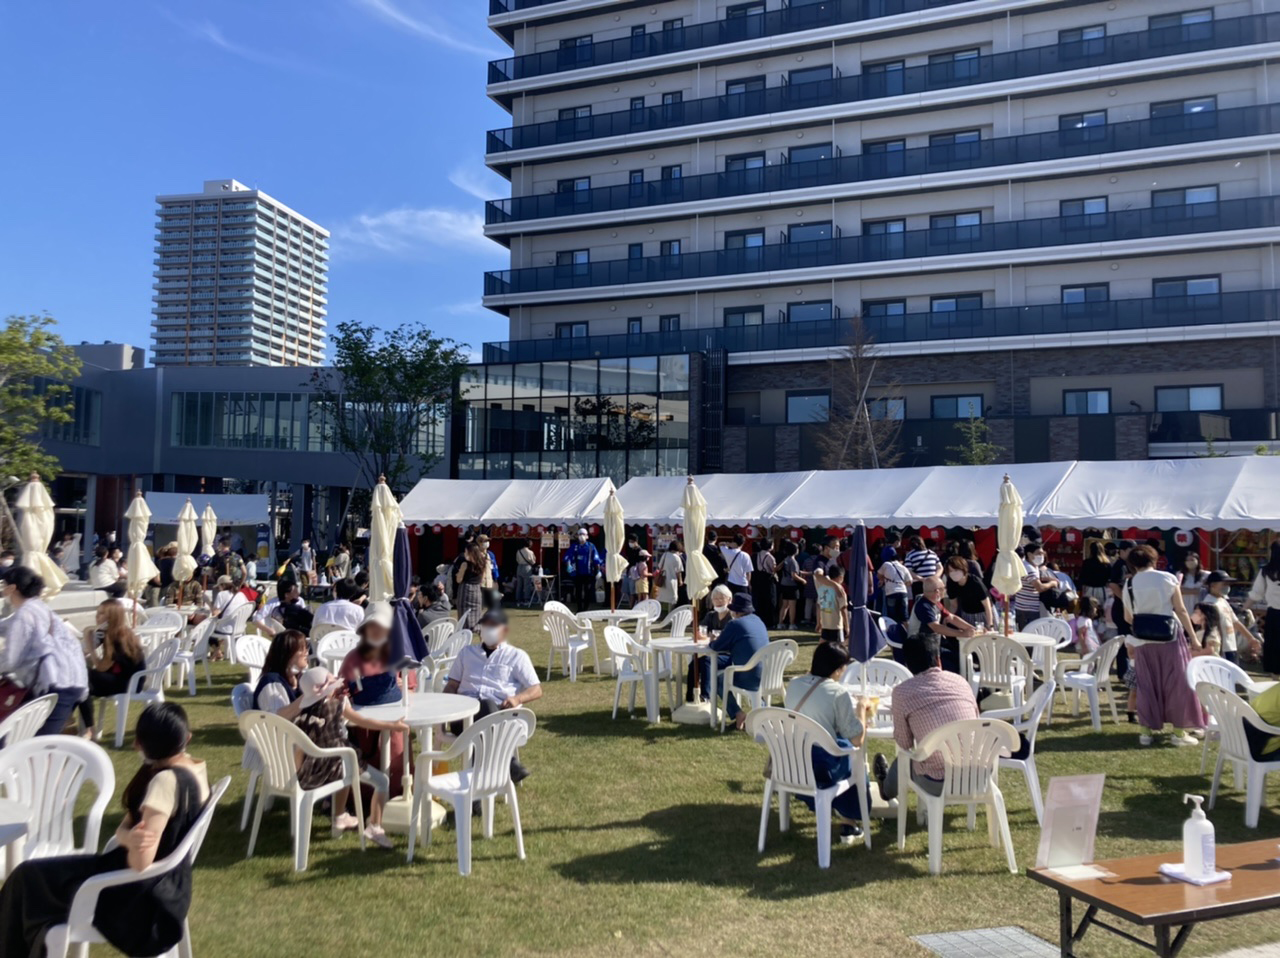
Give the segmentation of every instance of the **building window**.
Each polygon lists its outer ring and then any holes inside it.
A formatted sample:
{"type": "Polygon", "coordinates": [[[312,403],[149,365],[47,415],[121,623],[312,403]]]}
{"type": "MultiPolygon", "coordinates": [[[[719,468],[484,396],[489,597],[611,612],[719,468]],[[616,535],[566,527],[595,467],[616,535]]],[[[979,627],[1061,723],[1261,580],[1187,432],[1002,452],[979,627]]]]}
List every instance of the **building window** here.
{"type": "Polygon", "coordinates": [[[569,251],[560,251],[556,253],[556,267],[566,267],[583,268],[589,265],[590,259],[589,250],[573,250],[569,251]]]}
{"type": "Polygon", "coordinates": [[[792,147],[788,153],[788,162],[793,163],[811,162],[829,159],[834,156],[833,143],[812,144],[800,147],[792,147]]]}
{"type": "Polygon", "coordinates": [[[821,66],[796,69],[791,71],[788,76],[788,84],[792,86],[801,85],[831,80],[833,76],[831,65],[821,66]]]}
{"type": "Polygon", "coordinates": [[[764,247],[764,230],[738,230],[725,232],[725,250],[756,248],[764,247]]]}
{"type": "Polygon", "coordinates": [[[583,106],[560,108],[558,116],[561,121],[588,118],[592,115],[592,109],[590,105],[583,106]]]}
{"type": "Polygon", "coordinates": [[[983,396],[979,394],[968,395],[934,396],[931,401],[932,418],[953,420],[958,419],[983,418],[983,396]]]}
{"type": "Polygon", "coordinates": [[[556,339],[572,339],[586,337],[588,334],[588,322],[565,322],[556,324],[556,339]]]}
{"type": "Polygon", "coordinates": [[[663,240],[660,244],[660,256],[666,257],[675,256],[679,256],[681,252],[681,240],[675,239],[673,240],[663,240]]]}
{"type": "Polygon", "coordinates": [[[1064,286],[1060,288],[1060,301],[1063,305],[1068,307],[1068,315],[1089,310],[1092,304],[1100,304],[1109,302],[1109,283],[1072,286],[1064,286]]]}
{"type": "Polygon", "coordinates": [[[966,313],[975,313],[982,309],[983,300],[981,293],[933,297],[930,304],[931,324],[936,327],[954,327],[964,325],[972,325],[976,320],[976,316],[967,316],[966,313]]]}
{"type": "Polygon", "coordinates": [[[635,96],[630,98],[630,108],[633,113],[642,112],[645,107],[645,100],[644,96],[635,96]]]}
{"type": "Polygon", "coordinates": [[[575,178],[562,179],[557,182],[557,193],[566,193],[581,192],[589,190],[591,182],[590,177],[579,177],[575,178]]]}
{"type": "Polygon", "coordinates": [[[763,307],[743,307],[724,310],[724,325],[731,328],[735,327],[758,326],[763,325],[764,317],[763,307]]]}
{"type": "Polygon", "coordinates": [[[1104,196],[1064,200],[1060,201],[1060,217],[1070,219],[1070,218],[1104,216],[1108,211],[1108,198],[1104,196]]]}
{"type": "Polygon", "coordinates": [[[1217,101],[1216,96],[1200,97],[1151,103],[1150,112],[1152,131],[1160,133],[1199,129],[1212,129],[1216,124],[1217,101]]]}
{"type": "Polygon", "coordinates": [[[978,239],[981,233],[982,214],[976,210],[967,212],[948,214],[937,214],[930,217],[930,230],[947,231],[943,236],[934,239],[945,243],[968,241],[978,239]]]}
{"type": "Polygon", "coordinates": [[[870,236],[893,234],[905,232],[905,219],[891,219],[889,220],[869,220],[863,222],[863,235],[870,236]]]}
{"type": "Polygon", "coordinates": [[[966,130],[952,132],[932,134],[929,141],[930,147],[936,150],[950,150],[954,156],[965,156],[974,155],[981,138],[981,130],[966,130]]]}
{"type": "Polygon", "coordinates": [[[980,66],[980,50],[971,48],[967,49],[930,55],[928,62],[931,74],[936,78],[937,74],[957,79],[970,79],[978,77],[980,66]]]}
{"type": "Polygon", "coordinates": [[[833,229],[830,221],[807,224],[794,224],[788,228],[788,242],[795,243],[815,242],[833,239],[833,229]]]}
{"type": "Polygon", "coordinates": [[[681,318],[679,314],[674,314],[670,315],[663,315],[659,317],[659,330],[662,332],[678,332],[680,329],[680,322],[681,318]]]}
{"type": "Polygon", "coordinates": [[[879,75],[893,73],[901,73],[905,68],[905,61],[901,60],[893,60],[864,64],[863,69],[864,73],[870,75],[879,75]]]}
{"type": "Polygon", "coordinates": [[[880,318],[894,316],[902,316],[906,314],[906,300],[889,300],[867,301],[862,302],[862,313],[864,317],[873,318],[880,318]]]}
{"type": "Polygon", "coordinates": [[[863,78],[869,94],[879,96],[899,95],[905,92],[905,60],[893,60],[863,65],[863,78]]]}
{"type": "Polygon", "coordinates": [[[1060,138],[1067,143],[1089,142],[1103,140],[1107,135],[1107,114],[1105,110],[1059,115],[1059,130],[1064,135],[1060,138]]]}
{"type": "Polygon", "coordinates": [[[904,398],[882,398],[869,398],[866,402],[866,407],[870,420],[905,420],[906,403],[904,398]]]}
{"type": "Polygon", "coordinates": [[[788,424],[799,424],[825,422],[829,421],[830,405],[830,392],[823,390],[814,390],[810,391],[788,391],[786,395],[788,424]]]}
{"type": "Polygon", "coordinates": [[[666,92],[662,94],[662,106],[674,106],[682,103],[682,91],[673,91],[671,92],[666,92]]]}
{"type": "Polygon", "coordinates": [[[642,317],[630,317],[627,321],[627,330],[629,335],[637,335],[642,333],[643,329],[642,317]]]}
{"type": "Polygon", "coordinates": [[[591,35],[560,39],[559,43],[560,59],[562,65],[569,66],[581,63],[589,63],[591,59],[593,39],[591,35]]]}
{"type": "Polygon", "coordinates": [[[1101,42],[1106,36],[1106,25],[1092,25],[1084,27],[1063,30],[1059,31],[1058,40],[1059,44],[1073,44],[1094,42],[1099,44],[1097,49],[1101,49],[1101,42]]]}
{"type": "Polygon", "coordinates": [[[765,2],[746,2],[727,7],[725,13],[725,18],[731,20],[753,16],[759,16],[765,13],[765,2]]]}
{"type": "Polygon", "coordinates": [[[645,174],[643,169],[629,171],[629,183],[633,186],[642,185],[645,181],[645,174]]]}
{"type": "Polygon", "coordinates": [[[1162,387],[1156,388],[1156,412],[1202,412],[1221,411],[1223,407],[1223,385],[1199,385],[1197,386],[1162,387]]]}
{"type": "Polygon", "coordinates": [[[753,76],[726,81],[725,92],[727,96],[741,95],[760,92],[766,88],[765,76],[753,76]]]}
{"type": "Polygon", "coordinates": [[[630,243],[628,246],[628,260],[639,260],[643,259],[643,243],[630,243]]]}
{"type": "Polygon", "coordinates": [[[863,153],[873,155],[900,152],[905,151],[905,140],[901,139],[886,139],[888,140],[868,141],[864,141],[862,147],[863,153]]]}
{"type": "Polygon", "coordinates": [[[1067,416],[1100,415],[1110,413],[1111,393],[1110,389],[1079,389],[1063,391],[1063,414],[1067,416]]]}
{"type": "Polygon", "coordinates": [[[674,18],[672,19],[664,20],[662,27],[663,31],[670,31],[681,30],[684,26],[684,22],[683,18],[674,18]]]}
{"type": "Polygon", "coordinates": [[[1184,12],[1154,15],[1149,18],[1148,27],[1155,35],[1152,40],[1157,43],[1175,43],[1189,40],[1206,39],[1212,36],[1214,13],[1213,9],[1198,9],[1184,12]]]}
{"type": "Polygon", "coordinates": [[[730,173],[764,168],[765,164],[765,154],[761,152],[742,154],[725,157],[725,171],[730,173]]]}
{"type": "Polygon", "coordinates": [[[682,178],[682,166],[678,164],[661,167],[661,178],[664,180],[678,180],[682,178]]]}
{"type": "Polygon", "coordinates": [[[1219,195],[1218,187],[1214,185],[1197,187],[1157,190],[1151,192],[1151,204],[1156,216],[1171,215],[1179,218],[1184,217],[1211,216],[1216,214],[1219,195]]]}
{"type": "Polygon", "coordinates": [[[1219,275],[1195,277],[1160,279],[1153,280],[1153,297],[1157,299],[1215,296],[1221,292],[1221,281],[1219,275]]]}
{"type": "Polygon", "coordinates": [[[787,321],[791,323],[827,321],[833,319],[833,303],[829,300],[819,301],[795,302],[788,304],[787,315],[787,321]]]}

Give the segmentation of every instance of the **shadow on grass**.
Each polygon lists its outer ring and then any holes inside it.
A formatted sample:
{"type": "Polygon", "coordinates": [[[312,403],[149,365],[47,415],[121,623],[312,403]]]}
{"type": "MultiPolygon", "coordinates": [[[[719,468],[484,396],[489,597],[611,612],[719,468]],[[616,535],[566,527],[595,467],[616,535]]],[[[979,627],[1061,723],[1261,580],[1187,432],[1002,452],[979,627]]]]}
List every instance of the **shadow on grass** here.
{"type": "Polygon", "coordinates": [[[610,720],[610,712],[606,710],[539,716],[539,730],[562,736],[636,740],[639,734],[646,743],[662,742],[688,739],[692,737],[705,737],[712,732],[708,725],[686,725],[669,721],[669,716],[664,716],[663,721],[655,725],[648,724],[644,716],[644,711],[640,707],[629,720],[624,711],[620,711],[617,720],[610,720]]]}

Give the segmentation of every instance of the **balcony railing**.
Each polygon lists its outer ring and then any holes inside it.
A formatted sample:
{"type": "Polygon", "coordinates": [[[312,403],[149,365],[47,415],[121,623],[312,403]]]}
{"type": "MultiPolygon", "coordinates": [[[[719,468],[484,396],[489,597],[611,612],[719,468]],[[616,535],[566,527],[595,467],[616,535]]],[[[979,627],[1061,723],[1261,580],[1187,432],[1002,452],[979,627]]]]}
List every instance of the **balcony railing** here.
{"type": "Polygon", "coordinates": [[[1074,129],[1027,134],[951,145],[925,146],[889,153],[866,153],[798,163],[782,162],[762,168],[512,198],[487,202],[485,223],[493,225],[519,221],[642,208],[903,177],[1104,154],[1280,132],[1280,105],[1263,105],[1074,129]]]}
{"type": "Polygon", "coordinates": [[[492,154],[606,137],[629,135],[726,120],[998,82],[1192,52],[1280,41],[1280,14],[1263,14],[1181,26],[1117,34],[1099,39],[1057,44],[961,60],[923,65],[890,72],[860,74],[828,80],[771,87],[764,90],[543,122],[488,132],[487,153],[492,154]]]}
{"type": "Polygon", "coordinates": [[[667,283],[716,277],[1011,250],[1110,242],[1168,236],[1273,227],[1280,221],[1280,197],[1265,196],[1196,204],[907,231],[899,233],[854,236],[803,242],[784,242],[752,248],[714,250],[697,253],[517,269],[486,273],[484,295],[504,295],[644,283],[667,283]]]}
{"type": "MultiPolygon", "coordinates": [[[[1280,319],[1280,290],[1263,290],[1200,296],[1118,300],[1087,304],[998,307],[943,313],[918,313],[883,317],[863,316],[861,327],[878,344],[955,341],[965,339],[1155,329],[1235,323],[1262,323],[1280,319]]],[[[484,344],[484,363],[510,363],[678,354],[723,350],[734,353],[848,346],[853,341],[856,324],[848,319],[735,327],[710,327],[672,331],[522,340],[484,344]]]]}
{"type": "MultiPolygon", "coordinates": [[[[825,0],[820,3],[800,3],[762,14],[723,19],[610,40],[590,43],[493,61],[489,65],[488,82],[498,83],[700,49],[729,43],[762,38],[956,5],[968,0],[825,0]]],[[[508,12],[553,0],[491,0],[491,14],[508,12]]]]}
{"type": "Polygon", "coordinates": [[[1278,439],[1276,411],[1264,409],[1224,410],[1208,412],[1155,412],[1150,415],[1149,443],[1198,443],[1238,441],[1269,442],[1278,439]]]}

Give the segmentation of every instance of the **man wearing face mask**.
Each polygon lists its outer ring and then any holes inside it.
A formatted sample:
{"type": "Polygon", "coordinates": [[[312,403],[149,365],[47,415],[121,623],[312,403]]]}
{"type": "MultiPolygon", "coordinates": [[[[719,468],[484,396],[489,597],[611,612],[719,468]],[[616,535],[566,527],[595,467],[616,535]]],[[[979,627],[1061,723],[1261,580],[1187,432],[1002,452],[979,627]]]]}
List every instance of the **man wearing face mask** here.
{"type": "Polygon", "coordinates": [[[596,576],[602,562],[599,552],[588,540],[588,531],[584,528],[580,528],[577,533],[576,540],[565,553],[564,559],[566,572],[572,583],[573,598],[577,612],[588,611],[594,598],[596,576]]]}
{"type": "Polygon", "coordinates": [[[0,551],[0,572],[13,566],[15,561],[15,555],[13,551],[9,550],[0,551]]]}
{"type": "MultiPolygon", "coordinates": [[[[525,651],[508,644],[508,618],[502,609],[489,609],[479,620],[481,644],[465,646],[451,666],[444,692],[465,695],[480,700],[478,718],[499,710],[517,708],[542,698],[542,689],[531,659],[525,651]]],[[[512,781],[518,783],[529,775],[529,770],[513,758],[511,766],[512,781]]],[[[463,723],[457,722],[451,730],[460,735],[463,723]]]]}

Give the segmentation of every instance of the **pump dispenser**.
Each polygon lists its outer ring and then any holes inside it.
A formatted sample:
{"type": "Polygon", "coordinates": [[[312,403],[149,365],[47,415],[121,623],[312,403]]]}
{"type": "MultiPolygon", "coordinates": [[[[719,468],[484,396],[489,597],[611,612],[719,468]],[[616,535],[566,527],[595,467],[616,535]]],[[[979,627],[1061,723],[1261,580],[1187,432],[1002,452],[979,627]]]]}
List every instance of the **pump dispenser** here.
{"type": "Polygon", "coordinates": [[[1192,802],[1195,806],[1188,820],[1184,823],[1183,832],[1184,869],[1188,878],[1199,879],[1212,877],[1216,872],[1215,829],[1202,810],[1203,796],[1186,794],[1183,803],[1192,802]]]}

